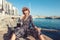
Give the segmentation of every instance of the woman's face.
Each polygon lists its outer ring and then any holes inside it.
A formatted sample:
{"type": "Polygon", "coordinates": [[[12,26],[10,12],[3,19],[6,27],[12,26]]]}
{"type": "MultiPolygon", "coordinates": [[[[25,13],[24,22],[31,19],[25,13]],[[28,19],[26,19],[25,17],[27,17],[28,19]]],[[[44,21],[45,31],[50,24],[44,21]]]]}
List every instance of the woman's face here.
{"type": "Polygon", "coordinates": [[[25,12],[24,10],[24,15],[28,15],[29,13],[29,11],[27,9],[25,12]]]}

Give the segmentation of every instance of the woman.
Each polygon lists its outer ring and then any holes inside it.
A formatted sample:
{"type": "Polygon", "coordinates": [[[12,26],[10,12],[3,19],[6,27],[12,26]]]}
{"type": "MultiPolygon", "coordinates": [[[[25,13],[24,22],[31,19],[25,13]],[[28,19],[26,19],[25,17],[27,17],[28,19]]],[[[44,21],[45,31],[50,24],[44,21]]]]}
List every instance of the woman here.
{"type": "MultiPolygon", "coordinates": [[[[40,32],[40,29],[38,28],[33,24],[32,17],[30,14],[30,10],[26,7],[25,7],[22,9],[23,15],[21,19],[22,20],[22,24],[20,28],[20,30],[24,29],[23,30],[22,32],[20,31],[20,35],[21,33],[23,33],[22,36],[27,37],[29,35],[33,35],[31,36],[35,37],[36,40],[42,40],[43,39],[40,32]],[[38,39],[37,37],[38,35],[38,39]],[[31,34],[31,32],[32,32],[32,33],[31,34]]],[[[12,40],[16,40],[14,39],[19,36],[17,36],[19,33],[17,35],[17,31],[16,30],[11,39],[12,40]]],[[[19,29],[19,28],[18,27],[18,29],[19,29]]],[[[19,40],[19,39],[18,38],[18,40],[19,40]]]]}

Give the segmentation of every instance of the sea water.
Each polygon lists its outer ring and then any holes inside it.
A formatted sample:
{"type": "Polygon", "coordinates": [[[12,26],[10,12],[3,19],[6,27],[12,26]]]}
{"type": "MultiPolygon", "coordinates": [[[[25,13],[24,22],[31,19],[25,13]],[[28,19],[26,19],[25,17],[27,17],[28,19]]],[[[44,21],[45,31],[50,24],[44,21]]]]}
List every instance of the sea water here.
{"type": "Polygon", "coordinates": [[[34,23],[37,27],[49,29],[55,29],[60,30],[60,19],[44,19],[40,18],[37,18],[33,19],[34,23]]]}
{"type": "MultiPolygon", "coordinates": [[[[34,18],[33,21],[36,26],[40,28],[48,29],[52,29],[59,30],[60,31],[60,19],[46,19],[38,18],[34,18]]],[[[60,32],[52,32],[54,31],[51,32],[47,31],[43,31],[41,32],[54,40],[60,40],[60,32]]]]}

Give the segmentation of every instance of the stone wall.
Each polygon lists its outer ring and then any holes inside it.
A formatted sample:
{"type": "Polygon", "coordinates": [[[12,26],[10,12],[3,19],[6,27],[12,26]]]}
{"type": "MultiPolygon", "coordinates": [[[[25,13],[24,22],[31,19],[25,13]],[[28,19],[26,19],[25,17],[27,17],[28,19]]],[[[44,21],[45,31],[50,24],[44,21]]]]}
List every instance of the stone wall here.
{"type": "Polygon", "coordinates": [[[0,17],[0,40],[4,40],[3,36],[4,36],[4,34],[6,34],[8,30],[8,26],[10,27],[15,27],[18,21],[18,18],[16,17],[13,20],[11,16],[2,16],[0,17]],[[9,25],[7,26],[7,25],[9,25]]]}

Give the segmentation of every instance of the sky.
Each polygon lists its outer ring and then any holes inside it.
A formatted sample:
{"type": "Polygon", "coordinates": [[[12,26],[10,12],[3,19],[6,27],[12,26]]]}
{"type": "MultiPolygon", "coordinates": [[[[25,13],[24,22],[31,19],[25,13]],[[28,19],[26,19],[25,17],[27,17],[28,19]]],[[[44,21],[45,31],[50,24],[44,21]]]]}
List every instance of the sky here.
{"type": "Polygon", "coordinates": [[[30,9],[31,13],[31,15],[35,15],[33,16],[37,15],[44,16],[60,16],[60,0],[6,0],[9,2],[13,4],[13,7],[14,5],[17,9],[18,8],[19,15],[22,15],[22,8],[24,7],[28,7],[30,9]]]}

